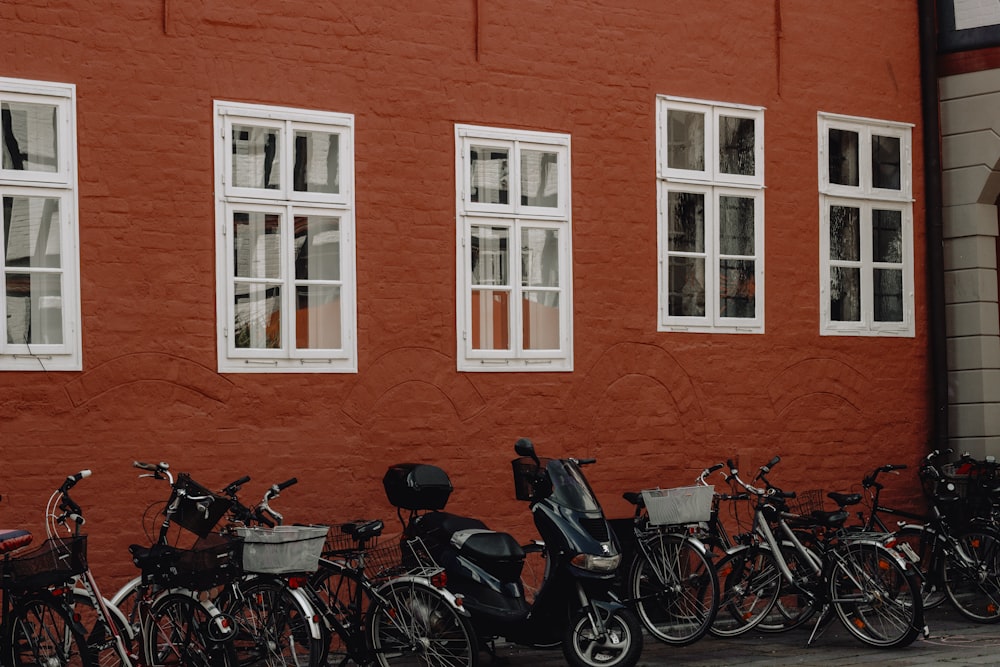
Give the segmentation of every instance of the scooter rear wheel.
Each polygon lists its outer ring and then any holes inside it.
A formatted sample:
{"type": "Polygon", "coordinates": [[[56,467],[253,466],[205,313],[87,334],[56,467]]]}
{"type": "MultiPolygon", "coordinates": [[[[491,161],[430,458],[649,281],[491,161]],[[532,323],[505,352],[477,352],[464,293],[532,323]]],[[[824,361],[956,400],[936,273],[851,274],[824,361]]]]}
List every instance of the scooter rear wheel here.
{"type": "Polygon", "coordinates": [[[632,667],[637,663],[641,653],[643,642],[642,625],[633,612],[624,608],[611,610],[591,606],[580,611],[574,621],[568,629],[562,645],[565,658],[572,667],[632,667]],[[605,631],[602,635],[596,626],[595,620],[591,615],[596,610],[600,615],[605,631]]]}

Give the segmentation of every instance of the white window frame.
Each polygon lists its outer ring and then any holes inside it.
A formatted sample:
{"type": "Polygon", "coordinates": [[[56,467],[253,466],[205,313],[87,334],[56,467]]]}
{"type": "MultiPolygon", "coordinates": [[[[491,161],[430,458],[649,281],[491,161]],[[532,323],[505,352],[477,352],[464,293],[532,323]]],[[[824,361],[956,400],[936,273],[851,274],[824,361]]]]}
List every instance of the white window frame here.
{"type": "Polygon", "coordinates": [[[912,124],[819,112],[818,117],[818,172],[819,176],[820,238],[820,334],[830,336],[882,336],[915,337],[912,171],[912,124]],[[855,262],[830,260],[830,210],[834,205],[860,209],[860,260],[855,262]],[[831,268],[837,266],[852,266],[860,269],[861,304],[859,321],[836,321],[832,319],[830,285],[831,268]],[[829,132],[832,128],[859,133],[858,186],[829,183],[829,132]],[[902,225],[901,264],[884,264],[874,262],[872,244],[872,222],[874,210],[900,211],[902,225]],[[874,320],[874,271],[880,268],[902,269],[903,320],[899,322],[879,322],[874,320]],[[872,171],[872,135],[895,137],[900,140],[900,186],[898,190],[875,187],[872,171]]]}
{"type": "Polygon", "coordinates": [[[657,176],[658,309],[657,324],[658,331],[684,331],[725,334],[765,333],[764,249],[764,107],[753,106],[658,95],[656,108],[657,148],[656,172],[657,176]],[[721,255],[720,238],[719,199],[724,196],[736,196],[754,200],[754,254],[746,257],[754,260],[754,317],[731,317],[720,314],[720,263],[725,257],[721,255]],[[705,199],[705,250],[695,255],[670,250],[668,197],[671,192],[702,193],[705,199]],[[671,259],[698,256],[705,260],[704,316],[670,315],[669,310],[669,276],[671,259]],[[703,146],[704,168],[700,170],[672,168],[668,163],[668,147],[672,139],[669,134],[668,114],[672,110],[699,113],[706,117],[703,146]],[[721,170],[718,143],[719,120],[723,117],[747,118],[754,121],[754,173],[750,175],[727,174],[721,170]]]}
{"type": "Polygon", "coordinates": [[[221,101],[214,103],[215,135],[217,323],[218,368],[220,373],[357,373],[357,362],[354,181],[354,116],[347,114],[221,101]],[[234,247],[231,238],[232,217],[235,211],[280,215],[280,241],[279,276],[274,282],[281,287],[281,318],[282,345],[279,349],[237,348],[232,330],[235,313],[234,247]],[[295,347],[296,281],[294,261],[294,215],[334,216],[339,222],[340,275],[338,281],[320,281],[340,288],[341,347],[326,349],[299,349],[295,347]],[[279,150],[280,189],[237,187],[232,172],[232,124],[274,127],[281,132],[279,150]],[[338,134],[338,193],[304,192],[293,190],[294,134],[295,130],[312,130],[338,134]]]}
{"type": "MultiPolygon", "coordinates": [[[[57,129],[56,143],[58,156],[57,169],[51,172],[5,169],[0,165],[0,196],[44,197],[58,199],[59,203],[60,266],[56,269],[33,269],[33,274],[47,274],[60,277],[60,297],[47,297],[57,300],[62,322],[61,343],[8,343],[7,324],[0,336],[0,370],[25,371],[82,371],[82,347],[79,260],[79,236],[76,95],[76,85],[0,77],[0,103],[8,101],[56,106],[57,129]]],[[[0,299],[0,321],[9,322],[6,297],[0,299]]],[[[6,272],[3,276],[0,287],[5,295],[7,283],[6,272]]],[[[0,240],[0,251],[6,256],[6,240],[0,240]]]]}
{"type": "Polygon", "coordinates": [[[570,136],[566,134],[515,130],[455,124],[457,235],[456,239],[457,309],[457,367],[459,371],[484,372],[567,372],[573,370],[571,201],[570,158],[570,136]],[[477,350],[473,348],[472,268],[470,260],[472,226],[487,225],[509,229],[508,262],[509,290],[508,314],[510,346],[503,350],[477,350]],[[554,230],[558,232],[558,289],[559,307],[559,348],[540,350],[524,349],[522,336],[521,291],[529,289],[536,292],[537,287],[523,287],[520,280],[521,270],[520,234],[523,228],[554,230]],[[471,148],[491,146],[509,150],[509,202],[505,204],[472,202],[471,148]],[[520,150],[540,150],[557,153],[558,159],[557,184],[558,192],[557,205],[552,207],[529,206],[520,204],[520,150]]]}

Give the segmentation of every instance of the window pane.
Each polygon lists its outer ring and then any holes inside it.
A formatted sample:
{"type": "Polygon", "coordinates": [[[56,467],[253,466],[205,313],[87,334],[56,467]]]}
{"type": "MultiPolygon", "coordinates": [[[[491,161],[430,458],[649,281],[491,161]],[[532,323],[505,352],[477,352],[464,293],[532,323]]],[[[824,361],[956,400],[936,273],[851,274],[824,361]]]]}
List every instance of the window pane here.
{"type": "Polygon", "coordinates": [[[668,268],[668,316],[694,316],[703,317],[705,313],[705,263],[703,258],[670,257],[668,268]]]}
{"type": "Polygon", "coordinates": [[[340,218],[329,216],[295,216],[294,238],[295,276],[297,280],[340,280],[340,218]]]}
{"type": "Polygon", "coordinates": [[[724,255],[737,255],[750,256],[754,255],[755,240],[754,231],[755,199],[747,197],[719,196],[720,253],[724,255]]]}
{"type": "Polygon", "coordinates": [[[705,143],[705,114],[693,111],[669,110],[667,117],[667,167],[674,169],[705,171],[704,147],[705,143]]]}
{"type": "Polygon", "coordinates": [[[58,109],[53,105],[19,102],[3,102],[0,106],[0,117],[2,117],[2,167],[6,169],[54,173],[59,171],[58,139],[57,135],[58,109]]]}
{"type": "Polygon", "coordinates": [[[830,206],[830,259],[846,261],[860,261],[860,209],[852,207],[836,206],[830,206]]]}
{"type": "Polygon", "coordinates": [[[340,287],[331,285],[301,285],[296,288],[296,348],[301,349],[338,349],[342,347],[340,287]]]}
{"type": "Polygon", "coordinates": [[[237,187],[272,189],[280,189],[280,130],[276,128],[242,125],[232,125],[232,163],[233,185],[237,187]]]}
{"type": "Polygon", "coordinates": [[[63,329],[61,283],[61,275],[51,273],[7,273],[6,277],[7,342],[15,344],[63,344],[63,329]]]}
{"type": "Polygon", "coordinates": [[[881,210],[875,209],[873,213],[873,261],[879,262],[902,263],[902,212],[895,210],[881,210]]]}
{"type": "Polygon", "coordinates": [[[3,198],[4,237],[5,251],[5,266],[12,267],[57,268],[61,266],[60,250],[61,246],[59,204],[59,198],[16,196],[3,198]]]}
{"type": "Polygon", "coordinates": [[[470,201],[474,203],[491,204],[501,204],[505,205],[509,203],[509,165],[508,161],[509,153],[508,149],[472,146],[470,151],[471,169],[471,181],[470,201]]]}
{"type": "Polygon", "coordinates": [[[234,275],[238,277],[276,279],[280,277],[280,215],[257,212],[235,212],[233,216],[234,275]]]}
{"type": "Polygon", "coordinates": [[[315,131],[296,130],[295,134],[294,157],[294,190],[301,192],[330,193],[339,193],[339,134],[315,131]]]}
{"type": "Polygon", "coordinates": [[[471,257],[472,283],[476,285],[510,285],[508,268],[509,264],[508,247],[509,229],[502,227],[490,227],[475,225],[471,227],[471,257]]]}
{"type": "Polygon", "coordinates": [[[755,318],[755,262],[747,260],[724,260],[720,262],[719,313],[721,317],[755,318]]]}
{"type": "Polygon", "coordinates": [[[719,149],[720,169],[721,173],[748,176],[753,176],[755,172],[755,119],[726,116],[721,116],[719,120],[719,149]]]}
{"type": "Polygon", "coordinates": [[[473,290],[471,296],[472,334],[472,348],[478,350],[510,350],[510,296],[508,292],[496,290],[473,290]]]}
{"type": "Polygon", "coordinates": [[[523,229],[522,234],[522,241],[521,254],[522,286],[536,286],[559,287],[559,254],[558,231],[547,229],[523,229]]]}
{"type": "Polygon", "coordinates": [[[233,329],[236,348],[277,349],[281,348],[281,288],[276,285],[269,285],[254,283],[236,282],[234,293],[234,316],[233,329]]]}
{"type": "Polygon", "coordinates": [[[549,291],[530,291],[523,294],[522,302],[523,338],[523,347],[527,350],[544,350],[559,349],[560,336],[559,325],[560,320],[559,307],[559,296],[557,292],[549,291]]]}
{"type": "Polygon", "coordinates": [[[859,134],[850,130],[830,129],[828,146],[829,152],[829,183],[853,186],[859,186],[859,134]]]}
{"type": "Polygon", "coordinates": [[[903,302],[902,271],[893,269],[874,269],[874,283],[875,293],[874,297],[875,321],[882,322],[903,322],[903,302]]]}
{"type": "Polygon", "coordinates": [[[872,158],[873,187],[896,190],[901,190],[901,142],[899,137],[873,135],[872,158]]]}
{"type": "Polygon", "coordinates": [[[521,154],[521,205],[545,207],[555,207],[559,206],[558,189],[558,154],[554,152],[523,150],[521,154]]]}
{"type": "Polygon", "coordinates": [[[704,194],[699,193],[669,192],[668,197],[667,223],[668,243],[668,250],[678,252],[705,252],[704,232],[705,228],[705,217],[704,194]]]}
{"type": "Polygon", "coordinates": [[[831,321],[860,321],[861,305],[860,276],[860,269],[845,267],[831,267],[830,302],[831,321]]]}

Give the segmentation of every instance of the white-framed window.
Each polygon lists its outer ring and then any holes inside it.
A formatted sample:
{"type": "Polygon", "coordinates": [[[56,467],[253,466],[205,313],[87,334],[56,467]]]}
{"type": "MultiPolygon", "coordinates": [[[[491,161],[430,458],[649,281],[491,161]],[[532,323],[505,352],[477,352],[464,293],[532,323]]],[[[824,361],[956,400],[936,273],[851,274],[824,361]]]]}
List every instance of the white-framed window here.
{"type": "Polygon", "coordinates": [[[663,331],[689,331],[715,333],[764,333],[764,108],[758,107],[657,96],[658,278],[658,330],[663,331]]]}
{"type": "Polygon", "coordinates": [[[2,158],[0,162],[0,198],[3,212],[2,283],[5,298],[0,301],[0,322],[4,322],[4,335],[0,340],[0,370],[78,371],[82,369],[82,349],[80,323],[78,217],[75,86],[71,84],[0,78],[0,115],[2,119],[2,158]]]}
{"type": "Polygon", "coordinates": [[[345,114],[215,101],[217,241],[217,311],[218,363],[220,372],[357,372],[356,322],[353,116],[345,114]]]}
{"type": "Polygon", "coordinates": [[[824,335],[872,335],[915,336],[914,315],[911,126],[907,124],[821,113],[818,117],[820,213],[820,332],[824,335]]]}
{"type": "Polygon", "coordinates": [[[570,175],[570,136],[565,134],[509,130],[456,124],[458,370],[463,371],[572,371],[572,277],[570,175]]]}

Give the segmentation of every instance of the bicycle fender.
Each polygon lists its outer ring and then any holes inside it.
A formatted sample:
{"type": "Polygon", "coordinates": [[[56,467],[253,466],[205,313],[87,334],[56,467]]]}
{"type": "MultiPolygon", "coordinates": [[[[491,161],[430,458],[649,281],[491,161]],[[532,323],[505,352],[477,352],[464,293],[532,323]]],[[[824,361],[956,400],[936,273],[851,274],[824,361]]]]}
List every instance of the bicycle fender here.
{"type": "Polygon", "coordinates": [[[871,538],[860,538],[849,540],[849,545],[860,544],[868,546],[873,546],[880,549],[894,559],[901,568],[906,571],[914,568],[914,564],[905,557],[905,555],[893,548],[888,547],[882,540],[871,538]]]}
{"type": "Polygon", "coordinates": [[[305,593],[298,589],[290,589],[289,591],[305,613],[305,618],[308,623],[310,634],[313,639],[322,639],[322,632],[318,620],[318,616],[305,593]]]}
{"type": "Polygon", "coordinates": [[[447,589],[435,587],[428,578],[419,576],[407,575],[395,577],[378,587],[376,590],[380,590],[398,582],[411,583],[433,591],[446,600],[461,615],[468,618],[472,618],[470,614],[458,600],[457,596],[447,589]]]}

